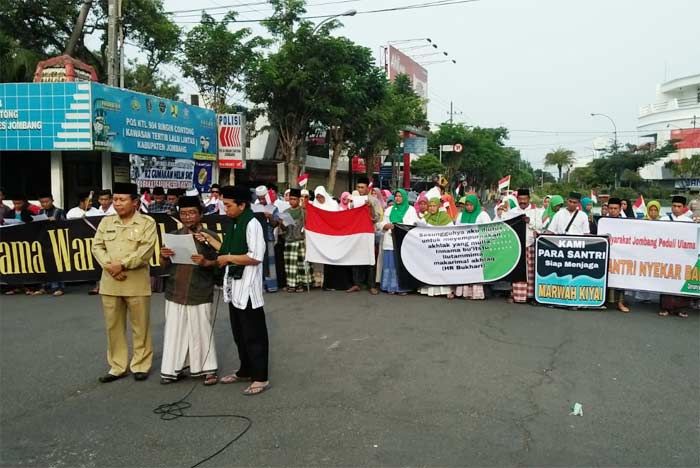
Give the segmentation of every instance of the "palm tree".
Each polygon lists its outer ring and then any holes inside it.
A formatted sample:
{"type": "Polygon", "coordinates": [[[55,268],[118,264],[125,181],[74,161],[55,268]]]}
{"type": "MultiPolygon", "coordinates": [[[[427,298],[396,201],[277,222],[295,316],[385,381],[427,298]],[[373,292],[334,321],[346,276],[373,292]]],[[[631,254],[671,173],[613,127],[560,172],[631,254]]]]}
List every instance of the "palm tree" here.
{"type": "Polygon", "coordinates": [[[557,166],[559,176],[558,179],[560,183],[562,180],[562,168],[571,166],[575,162],[574,151],[560,147],[546,154],[545,159],[545,167],[557,166]]]}

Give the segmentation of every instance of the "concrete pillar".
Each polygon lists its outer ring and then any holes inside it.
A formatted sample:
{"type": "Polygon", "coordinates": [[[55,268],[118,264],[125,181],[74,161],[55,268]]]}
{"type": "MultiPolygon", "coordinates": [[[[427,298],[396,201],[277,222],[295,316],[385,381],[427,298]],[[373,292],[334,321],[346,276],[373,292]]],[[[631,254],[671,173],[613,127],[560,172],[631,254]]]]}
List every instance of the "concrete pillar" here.
{"type": "Polygon", "coordinates": [[[63,203],[64,197],[63,168],[62,151],[50,151],[50,177],[51,191],[54,198],[54,203],[60,207],[65,208],[63,203]]]}
{"type": "Polygon", "coordinates": [[[107,151],[103,151],[101,154],[102,183],[101,188],[104,189],[111,189],[113,185],[113,176],[112,161],[111,152],[107,151]]]}

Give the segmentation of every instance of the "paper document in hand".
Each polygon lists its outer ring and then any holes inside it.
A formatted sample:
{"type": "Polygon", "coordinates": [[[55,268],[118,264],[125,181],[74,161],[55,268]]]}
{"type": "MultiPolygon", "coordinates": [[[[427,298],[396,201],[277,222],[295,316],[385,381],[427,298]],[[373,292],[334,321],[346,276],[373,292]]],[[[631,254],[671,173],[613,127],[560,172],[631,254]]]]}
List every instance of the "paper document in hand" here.
{"type": "Polygon", "coordinates": [[[36,215],[32,216],[34,222],[35,221],[40,221],[47,220],[49,219],[47,215],[43,214],[38,214],[40,215],[36,215]]]}
{"type": "Polygon", "coordinates": [[[261,213],[265,211],[265,206],[261,204],[257,203],[253,203],[255,204],[251,204],[251,208],[254,213],[261,213]]]}
{"type": "Polygon", "coordinates": [[[273,214],[277,206],[268,204],[269,205],[264,205],[264,209],[263,207],[264,212],[271,214],[273,214]]]}
{"type": "Polygon", "coordinates": [[[358,208],[366,204],[367,202],[367,196],[354,195],[351,197],[352,199],[353,208],[358,208]]]}
{"type": "Polygon", "coordinates": [[[281,220],[285,227],[291,226],[296,224],[295,220],[292,217],[289,213],[282,213],[279,215],[279,219],[281,220]]]}
{"type": "Polygon", "coordinates": [[[177,264],[183,264],[196,265],[191,259],[191,256],[198,254],[195,242],[193,235],[189,234],[182,235],[178,234],[173,234],[163,233],[163,242],[166,247],[174,251],[175,255],[169,258],[171,262],[177,264]]]}

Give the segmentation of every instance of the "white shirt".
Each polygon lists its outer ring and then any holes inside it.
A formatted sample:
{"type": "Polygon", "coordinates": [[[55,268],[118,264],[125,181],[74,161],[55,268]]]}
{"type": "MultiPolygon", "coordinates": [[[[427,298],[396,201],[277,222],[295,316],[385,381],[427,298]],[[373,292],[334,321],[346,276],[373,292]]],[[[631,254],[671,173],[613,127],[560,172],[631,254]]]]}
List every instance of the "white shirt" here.
{"type": "Polygon", "coordinates": [[[501,219],[504,220],[510,219],[518,216],[524,214],[529,220],[526,231],[526,246],[529,247],[533,245],[535,241],[534,233],[542,230],[542,218],[537,208],[531,208],[523,209],[518,206],[516,206],[503,215],[501,219]]]}
{"type": "Polygon", "coordinates": [[[257,219],[253,218],[248,224],[246,230],[246,240],[248,247],[247,256],[260,262],[256,265],[246,265],[241,279],[235,280],[228,275],[229,268],[227,265],[224,275],[224,301],[231,304],[238,309],[246,309],[250,300],[252,308],[259,308],[264,306],[262,277],[263,275],[263,266],[262,262],[264,258],[266,247],[262,226],[257,219]]]}
{"type": "Polygon", "coordinates": [[[679,216],[677,216],[672,213],[668,213],[668,214],[660,217],[660,221],[661,220],[680,222],[693,222],[693,219],[688,216],[687,217],[687,213],[685,213],[679,216]]]}
{"type": "Polygon", "coordinates": [[[85,217],[96,216],[104,216],[100,211],[93,207],[91,207],[86,211],[78,207],[74,207],[67,212],[66,217],[68,219],[77,219],[85,217]]]}
{"type": "Polygon", "coordinates": [[[115,208],[114,210],[113,204],[110,204],[109,208],[107,210],[103,210],[101,206],[100,205],[97,209],[100,213],[100,215],[105,216],[115,215],[116,213],[115,208]]]}
{"type": "Polygon", "coordinates": [[[551,223],[548,228],[548,230],[556,234],[562,234],[577,235],[590,234],[590,227],[588,217],[584,212],[577,210],[572,213],[566,208],[561,208],[554,216],[551,223]],[[565,232],[568,225],[573,216],[576,216],[567,233],[565,232]]]}
{"type": "MultiPolygon", "coordinates": [[[[401,224],[411,225],[415,225],[419,220],[415,209],[410,205],[403,217],[401,224]]],[[[382,246],[383,250],[394,250],[391,228],[390,230],[383,231],[383,237],[382,246]]],[[[378,227],[381,231],[384,226],[391,223],[390,218],[392,210],[394,207],[393,205],[385,210],[383,219],[378,223],[378,227]]]]}
{"type": "MultiPolygon", "coordinates": [[[[491,222],[491,218],[490,217],[486,211],[482,211],[477,217],[474,224],[482,224],[491,222]]],[[[469,225],[466,223],[462,223],[461,220],[461,212],[458,216],[456,222],[455,220],[455,225],[469,225]]]]}

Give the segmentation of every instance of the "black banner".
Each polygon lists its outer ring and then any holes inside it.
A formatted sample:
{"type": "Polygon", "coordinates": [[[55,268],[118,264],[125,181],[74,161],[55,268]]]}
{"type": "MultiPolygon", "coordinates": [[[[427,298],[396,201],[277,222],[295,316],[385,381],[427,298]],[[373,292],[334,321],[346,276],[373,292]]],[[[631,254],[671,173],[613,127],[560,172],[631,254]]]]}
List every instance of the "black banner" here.
{"type": "MultiPolygon", "coordinates": [[[[402,289],[409,290],[414,290],[427,284],[418,280],[406,269],[401,254],[401,248],[406,235],[416,226],[396,225],[397,229],[393,229],[392,232],[394,243],[394,252],[399,285],[402,289]]],[[[520,256],[517,261],[515,268],[506,276],[498,281],[515,282],[526,281],[527,274],[526,255],[526,225],[523,214],[521,216],[502,221],[512,228],[516,235],[520,244],[520,256]]],[[[482,250],[488,248],[488,245],[483,245],[482,250]]]]}
{"type": "MultiPolygon", "coordinates": [[[[27,284],[60,281],[64,282],[77,281],[98,281],[101,275],[101,267],[91,253],[93,237],[102,217],[91,217],[82,219],[58,221],[41,221],[0,228],[0,282],[10,284],[27,284]]],[[[162,234],[174,231],[182,226],[177,219],[165,214],[150,214],[157,224],[156,230],[158,235],[155,250],[150,262],[152,276],[160,276],[164,273],[159,261],[162,242],[162,234]]],[[[205,227],[222,235],[230,221],[226,216],[210,215],[202,218],[202,223],[205,227]]]]}
{"type": "Polygon", "coordinates": [[[608,237],[594,236],[543,235],[537,238],[536,245],[535,298],[539,303],[552,305],[578,307],[601,307],[606,301],[607,275],[609,252],[608,237]]]}

